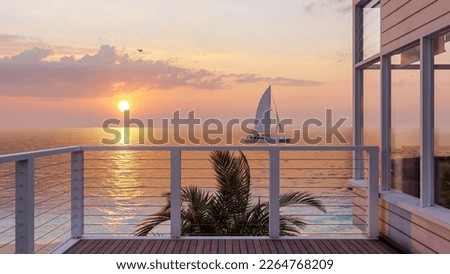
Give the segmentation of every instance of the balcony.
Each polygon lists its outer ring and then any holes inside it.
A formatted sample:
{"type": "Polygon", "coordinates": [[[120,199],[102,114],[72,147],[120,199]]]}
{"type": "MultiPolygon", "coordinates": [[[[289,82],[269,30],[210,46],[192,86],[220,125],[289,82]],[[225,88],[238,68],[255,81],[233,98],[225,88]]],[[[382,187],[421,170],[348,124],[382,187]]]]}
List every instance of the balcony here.
{"type": "Polygon", "coordinates": [[[164,252],[181,253],[191,251],[202,253],[305,253],[390,253],[399,251],[378,240],[378,147],[340,146],[257,146],[93,146],[69,147],[13,154],[0,156],[0,253],[107,253],[164,252]],[[261,236],[244,235],[222,236],[185,236],[182,232],[182,188],[191,185],[214,193],[215,184],[209,154],[213,150],[241,151],[247,156],[252,175],[251,200],[269,203],[268,234],[261,236]],[[170,221],[162,223],[148,237],[135,237],[132,232],[148,215],[157,212],[165,203],[164,192],[170,192],[170,221]],[[300,205],[280,207],[279,200],[280,193],[294,191],[308,192],[321,201],[327,212],[300,205]],[[285,214],[301,218],[307,224],[294,236],[281,236],[280,231],[280,217],[285,214]]]}

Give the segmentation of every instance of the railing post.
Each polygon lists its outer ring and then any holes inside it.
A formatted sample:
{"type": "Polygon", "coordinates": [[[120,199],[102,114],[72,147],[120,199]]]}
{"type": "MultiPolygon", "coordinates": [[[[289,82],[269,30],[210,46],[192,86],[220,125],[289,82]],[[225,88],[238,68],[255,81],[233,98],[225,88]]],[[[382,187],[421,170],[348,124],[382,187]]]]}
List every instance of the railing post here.
{"type": "Polygon", "coordinates": [[[34,159],[27,159],[25,160],[16,161],[15,165],[16,173],[15,179],[16,181],[15,226],[15,248],[17,254],[34,254],[34,177],[34,159]]]}
{"type": "Polygon", "coordinates": [[[84,151],[71,152],[71,238],[79,238],[83,235],[84,231],[84,151]]]}
{"type": "Polygon", "coordinates": [[[378,183],[379,171],[378,167],[379,161],[379,154],[377,146],[376,148],[372,148],[368,150],[369,154],[369,173],[368,196],[368,238],[377,238],[379,235],[378,219],[379,187],[378,183]]]}
{"type": "Polygon", "coordinates": [[[171,238],[177,238],[181,236],[181,150],[177,148],[171,148],[171,186],[170,205],[171,205],[170,209],[171,215],[170,213],[171,225],[171,238]]]}
{"type": "Polygon", "coordinates": [[[272,238],[278,238],[280,234],[279,226],[280,218],[279,195],[279,191],[280,181],[279,183],[280,175],[280,150],[275,148],[270,148],[269,151],[270,166],[269,169],[269,227],[269,236],[272,238]]]}

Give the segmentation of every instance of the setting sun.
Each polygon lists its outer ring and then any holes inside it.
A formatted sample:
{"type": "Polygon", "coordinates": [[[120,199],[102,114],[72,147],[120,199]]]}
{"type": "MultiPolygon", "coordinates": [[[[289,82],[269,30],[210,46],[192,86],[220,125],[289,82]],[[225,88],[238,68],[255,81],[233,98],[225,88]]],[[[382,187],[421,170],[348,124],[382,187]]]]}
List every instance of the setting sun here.
{"type": "Polygon", "coordinates": [[[130,106],[128,101],[124,100],[123,100],[119,102],[118,106],[119,110],[123,112],[123,111],[128,110],[129,110],[130,106]]]}

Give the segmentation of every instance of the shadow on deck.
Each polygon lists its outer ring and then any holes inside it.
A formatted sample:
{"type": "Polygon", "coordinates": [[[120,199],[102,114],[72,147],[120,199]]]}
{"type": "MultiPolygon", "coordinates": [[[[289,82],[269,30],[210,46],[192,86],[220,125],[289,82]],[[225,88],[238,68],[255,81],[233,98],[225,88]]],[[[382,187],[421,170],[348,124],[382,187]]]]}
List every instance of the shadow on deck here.
{"type": "Polygon", "coordinates": [[[299,239],[280,239],[276,240],[268,239],[140,239],[118,240],[96,240],[82,239],[65,252],[67,254],[396,254],[402,252],[382,240],[367,240],[357,239],[335,240],[327,239],[321,240],[299,239]]]}

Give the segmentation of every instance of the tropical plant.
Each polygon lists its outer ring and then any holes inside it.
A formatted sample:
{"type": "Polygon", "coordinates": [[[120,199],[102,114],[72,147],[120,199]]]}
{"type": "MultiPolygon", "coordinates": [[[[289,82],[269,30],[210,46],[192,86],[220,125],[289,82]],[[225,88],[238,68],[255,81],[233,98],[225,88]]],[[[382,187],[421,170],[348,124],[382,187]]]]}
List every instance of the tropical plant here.
{"type": "MultiPolygon", "coordinates": [[[[181,191],[182,208],[181,213],[181,234],[187,236],[193,235],[198,236],[202,235],[215,236],[266,236],[269,232],[269,202],[253,201],[251,193],[251,178],[248,160],[241,151],[235,156],[234,152],[224,151],[212,151],[211,159],[217,184],[215,193],[211,193],[193,186],[183,187],[181,191]]],[[[137,236],[146,236],[157,226],[170,220],[170,193],[164,193],[167,203],[160,211],[149,216],[139,225],[134,233],[137,236]]],[[[306,192],[292,192],[279,195],[279,201],[280,207],[303,204],[314,207],[324,212],[327,212],[320,201],[306,192]]],[[[307,224],[297,216],[280,213],[280,235],[295,235],[307,224]]]]}

